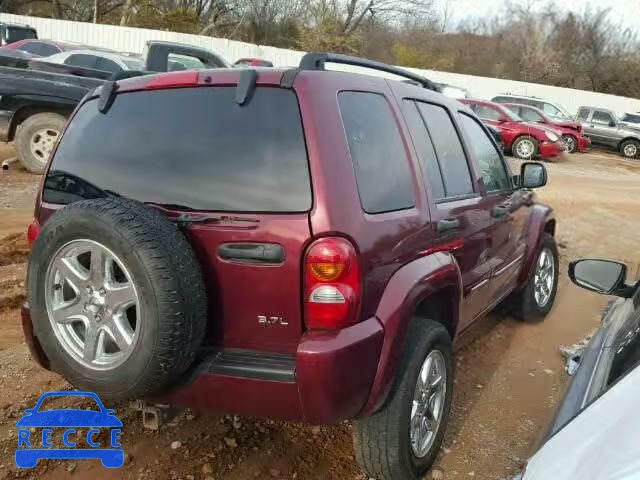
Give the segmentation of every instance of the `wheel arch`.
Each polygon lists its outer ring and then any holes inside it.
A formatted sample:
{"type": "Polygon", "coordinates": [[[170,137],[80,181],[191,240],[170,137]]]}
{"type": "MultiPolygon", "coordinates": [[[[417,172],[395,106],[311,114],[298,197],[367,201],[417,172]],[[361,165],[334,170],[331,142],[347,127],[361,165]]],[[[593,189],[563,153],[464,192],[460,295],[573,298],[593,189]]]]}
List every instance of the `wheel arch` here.
{"type": "Polygon", "coordinates": [[[384,338],[377,370],[369,397],[361,415],[370,414],[384,405],[393,382],[395,369],[399,360],[406,341],[407,329],[415,317],[429,318],[443,325],[453,340],[456,335],[460,317],[462,292],[462,279],[459,267],[454,257],[448,252],[438,252],[419,259],[406,265],[396,272],[387,285],[375,315],[384,327],[384,338]]]}
{"type": "Polygon", "coordinates": [[[618,146],[618,150],[621,150],[623,145],[627,142],[630,141],[634,141],[639,144],[640,144],[640,138],[638,137],[629,136],[624,138],[619,142],[618,146]]]}
{"type": "Polygon", "coordinates": [[[534,262],[539,252],[542,238],[547,233],[555,237],[556,229],[556,219],[552,208],[546,205],[540,204],[535,204],[532,208],[527,225],[526,245],[525,256],[522,269],[519,276],[516,290],[521,289],[526,283],[532,271],[534,262]]]}
{"type": "Polygon", "coordinates": [[[73,110],[73,107],[67,107],[45,103],[40,103],[42,104],[28,105],[24,106],[16,110],[12,116],[7,135],[8,141],[13,141],[15,137],[18,128],[25,120],[34,115],[42,113],[56,113],[68,118],[73,110]]]}

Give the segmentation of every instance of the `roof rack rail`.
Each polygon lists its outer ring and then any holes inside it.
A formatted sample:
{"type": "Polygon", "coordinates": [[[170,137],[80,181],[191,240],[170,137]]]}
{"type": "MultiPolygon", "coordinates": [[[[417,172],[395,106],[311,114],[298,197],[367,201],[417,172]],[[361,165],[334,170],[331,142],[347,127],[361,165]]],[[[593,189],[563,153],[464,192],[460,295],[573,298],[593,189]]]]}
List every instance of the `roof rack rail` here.
{"type": "Polygon", "coordinates": [[[380,62],[342,54],[310,52],[304,55],[299,65],[299,70],[325,70],[325,63],[331,63],[351,65],[381,71],[403,77],[418,84],[423,87],[437,92],[441,91],[435,83],[426,78],[403,69],[380,62]]]}

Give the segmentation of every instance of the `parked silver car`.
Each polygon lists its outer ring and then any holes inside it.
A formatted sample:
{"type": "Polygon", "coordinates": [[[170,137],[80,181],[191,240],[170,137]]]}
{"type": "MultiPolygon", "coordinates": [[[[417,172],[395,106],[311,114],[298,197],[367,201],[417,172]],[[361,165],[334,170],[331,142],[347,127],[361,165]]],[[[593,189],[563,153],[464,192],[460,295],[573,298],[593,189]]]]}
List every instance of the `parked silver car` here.
{"type": "Polygon", "coordinates": [[[577,117],[578,122],[582,123],[584,134],[590,137],[593,144],[616,149],[626,158],[635,159],[640,158],[640,125],[623,121],[612,110],[596,107],[583,106],[579,109],[577,117]]]}

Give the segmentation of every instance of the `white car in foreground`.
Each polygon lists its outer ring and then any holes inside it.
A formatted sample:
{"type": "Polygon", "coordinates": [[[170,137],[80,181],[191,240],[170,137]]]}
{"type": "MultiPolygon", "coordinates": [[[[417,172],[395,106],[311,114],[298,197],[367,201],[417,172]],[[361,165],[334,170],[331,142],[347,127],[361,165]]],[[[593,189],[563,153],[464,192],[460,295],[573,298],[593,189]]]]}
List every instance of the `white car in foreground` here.
{"type": "Polygon", "coordinates": [[[606,308],[601,326],[584,349],[569,360],[568,367],[578,364],[574,377],[542,447],[530,459],[524,473],[516,476],[514,480],[640,480],[640,366],[640,282],[631,285],[626,282],[626,265],[616,262],[590,259],[573,262],[568,272],[574,283],[588,290],[619,297],[606,308]]]}

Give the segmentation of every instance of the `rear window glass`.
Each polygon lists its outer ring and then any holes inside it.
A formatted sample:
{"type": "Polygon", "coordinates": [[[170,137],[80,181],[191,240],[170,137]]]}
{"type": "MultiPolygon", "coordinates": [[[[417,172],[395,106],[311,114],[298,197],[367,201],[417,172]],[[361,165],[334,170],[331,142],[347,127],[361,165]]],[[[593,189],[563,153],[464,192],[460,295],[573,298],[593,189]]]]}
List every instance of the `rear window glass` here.
{"type": "Polygon", "coordinates": [[[6,34],[8,43],[14,42],[27,39],[33,39],[37,38],[37,34],[33,29],[18,27],[14,27],[8,26],[6,29],[6,34]]]}
{"type": "Polygon", "coordinates": [[[380,213],[410,208],[415,205],[413,183],[407,155],[393,114],[384,96],[373,93],[344,91],[338,97],[340,110],[351,156],[355,171],[358,190],[362,207],[366,213],[380,213]]]}
{"type": "Polygon", "coordinates": [[[145,202],[197,210],[261,212],[300,212],[310,210],[312,198],[305,142],[297,99],[293,91],[276,88],[258,88],[250,102],[240,107],[235,100],[235,87],[202,87],[119,94],[107,114],[98,113],[96,100],[90,101],[79,110],[64,136],[53,161],[44,189],[44,201],[63,204],[82,199],[113,195],[123,196],[145,202]]]}

